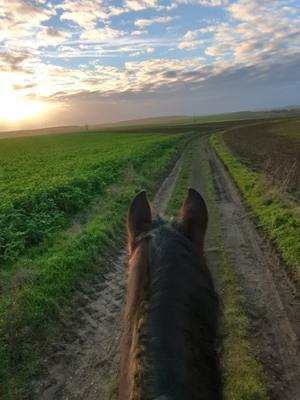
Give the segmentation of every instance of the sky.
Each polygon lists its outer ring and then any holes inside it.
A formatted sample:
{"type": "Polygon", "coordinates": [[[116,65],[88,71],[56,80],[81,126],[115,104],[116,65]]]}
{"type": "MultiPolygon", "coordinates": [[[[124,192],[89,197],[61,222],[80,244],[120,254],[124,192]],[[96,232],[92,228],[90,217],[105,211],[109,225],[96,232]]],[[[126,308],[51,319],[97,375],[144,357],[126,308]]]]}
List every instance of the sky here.
{"type": "Polygon", "coordinates": [[[91,124],[154,116],[195,114],[199,115],[253,109],[262,109],[295,104],[300,104],[300,0],[46,0],[0,0],[0,129],[37,127],[63,125],[91,124]]]}

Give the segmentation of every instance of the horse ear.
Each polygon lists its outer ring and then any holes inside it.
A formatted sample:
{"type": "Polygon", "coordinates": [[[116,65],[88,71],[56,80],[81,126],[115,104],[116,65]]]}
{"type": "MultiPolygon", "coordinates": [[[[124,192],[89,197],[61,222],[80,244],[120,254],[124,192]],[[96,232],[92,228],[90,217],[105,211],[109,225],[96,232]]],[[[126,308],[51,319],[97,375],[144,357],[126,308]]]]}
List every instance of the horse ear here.
{"type": "Polygon", "coordinates": [[[204,200],[200,194],[196,190],[189,188],[187,197],[184,202],[181,208],[180,212],[179,225],[180,231],[194,243],[202,250],[203,248],[204,238],[207,226],[208,218],[208,214],[206,205],[204,200]]]}
{"type": "Polygon", "coordinates": [[[132,248],[133,243],[137,236],[143,232],[148,228],[152,221],[151,208],[146,196],[146,192],[142,191],[134,198],[132,202],[128,212],[127,223],[127,229],[129,240],[129,247],[132,248]]]}

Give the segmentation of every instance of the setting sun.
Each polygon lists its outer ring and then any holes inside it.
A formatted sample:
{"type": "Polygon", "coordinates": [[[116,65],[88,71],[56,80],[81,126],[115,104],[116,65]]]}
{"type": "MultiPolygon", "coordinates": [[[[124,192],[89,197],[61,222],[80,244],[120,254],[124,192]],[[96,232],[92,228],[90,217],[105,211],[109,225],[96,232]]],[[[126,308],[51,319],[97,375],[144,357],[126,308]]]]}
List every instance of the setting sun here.
{"type": "Polygon", "coordinates": [[[4,121],[15,122],[24,119],[32,118],[37,117],[41,113],[46,110],[47,106],[43,103],[39,101],[34,101],[20,98],[12,92],[6,92],[0,99],[0,120],[6,120],[4,121]]]}

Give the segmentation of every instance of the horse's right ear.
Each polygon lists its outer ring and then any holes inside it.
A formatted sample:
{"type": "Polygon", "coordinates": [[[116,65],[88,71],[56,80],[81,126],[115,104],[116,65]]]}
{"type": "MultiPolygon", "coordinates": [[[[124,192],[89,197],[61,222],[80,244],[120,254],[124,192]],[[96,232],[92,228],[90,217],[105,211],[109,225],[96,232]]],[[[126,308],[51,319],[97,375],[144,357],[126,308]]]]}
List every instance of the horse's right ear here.
{"type": "Polygon", "coordinates": [[[191,240],[197,247],[201,251],[203,248],[203,243],[208,221],[208,214],[206,205],[204,200],[200,194],[194,189],[190,188],[188,191],[188,195],[183,204],[180,211],[179,227],[181,232],[191,240]]]}
{"type": "Polygon", "coordinates": [[[129,249],[130,251],[133,247],[134,242],[137,236],[141,234],[142,232],[146,231],[152,222],[151,208],[146,196],[146,192],[142,191],[134,198],[132,202],[128,212],[127,223],[127,228],[129,244],[129,249]]]}

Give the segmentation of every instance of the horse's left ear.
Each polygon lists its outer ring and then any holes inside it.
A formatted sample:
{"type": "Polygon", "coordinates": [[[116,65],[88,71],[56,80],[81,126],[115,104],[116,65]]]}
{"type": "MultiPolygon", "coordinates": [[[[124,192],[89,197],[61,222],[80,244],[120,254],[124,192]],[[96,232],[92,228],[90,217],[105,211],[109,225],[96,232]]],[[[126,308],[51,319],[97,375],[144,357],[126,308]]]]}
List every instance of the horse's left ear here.
{"type": "Polygon", "coordinates": [[[188,195],[183,204],[180,211],[179,226],[181,232],[186,236],[198,247],[202,250],[208,221],[208,214],[206,205],[204,200],[200,194],[194,189],[190,188],[188,191],[188,195]]]}
{"type": "Polygon", "coordinates": [[[152,222],[151,208],[146,196],[146,192],[142,191],[134,198],[132,202],[128,212],[127,223],[127,228],[129,244],[129,249],[131,250],[133,246],[135,240],[137,236],[146,231],[152,222]]]}

